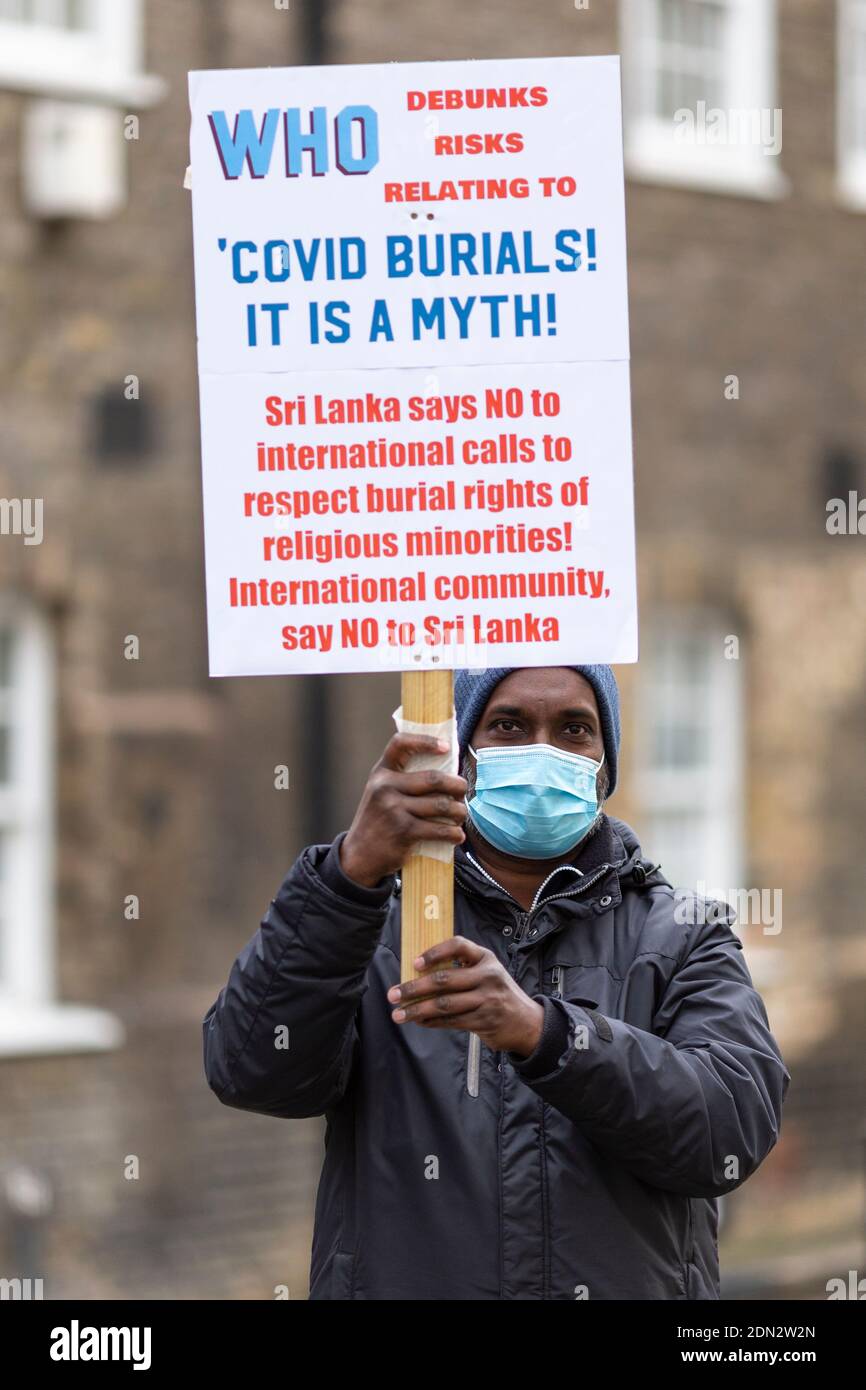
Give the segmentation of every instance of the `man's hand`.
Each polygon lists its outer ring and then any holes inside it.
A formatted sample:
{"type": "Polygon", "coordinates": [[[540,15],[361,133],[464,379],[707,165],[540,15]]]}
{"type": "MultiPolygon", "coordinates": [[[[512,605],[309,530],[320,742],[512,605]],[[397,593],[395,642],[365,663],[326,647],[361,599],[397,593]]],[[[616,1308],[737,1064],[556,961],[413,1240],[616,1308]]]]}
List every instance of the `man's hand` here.
{"type": "Polygon", "coordinates": [[[386,875],[397,872],[405,862],[412,847],[418,842],[436,840],[459,844],[466,838],[461,826],[467,815],[464,797],[468,784],[464,778],[437,771],[403,771],[413,754],[445,753],[448,745],[430,736],[397,733],[390,740],[381,758],[372,769],[352,824],[341,845],[340,862],[343,872],[354,881],[364,886],[373,887],[386,875]]]}
{"type": "Polygon", "coordinates": [[[451,1028],[472,1031],[493,1050],[509,1050],[527,1057],[536,1047],[541,1037],[544,1015],[543,1007],[527,995],[514,980],[492,951],[459,936],[430,948],[414,962],[417,969],[425,972],[421,978],[392,987],[387,994],[389,1002],[400,1005],[391,1016],[396,1023],[413,1022],[429,1028],[451,1028]]]}

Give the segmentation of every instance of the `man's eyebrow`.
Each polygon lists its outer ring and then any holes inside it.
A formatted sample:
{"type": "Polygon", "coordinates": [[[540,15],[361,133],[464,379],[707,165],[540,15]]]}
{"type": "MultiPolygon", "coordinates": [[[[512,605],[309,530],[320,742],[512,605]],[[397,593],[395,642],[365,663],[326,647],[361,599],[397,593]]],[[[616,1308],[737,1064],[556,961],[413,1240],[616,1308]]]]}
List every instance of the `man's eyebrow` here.
{"type": "MultiPolygon", "coordinates": [[[[491,718],[495,716],[527,717],[527,711],[522,707],[512,705],[496,704],[489,709],[487,717],[491,718]]],[[[590,719],[596,723],[598,717],[591,707],[587,706],[571,707],[558,711],[558,717],[567,718],[579,718],[590,719]]]]}
{"type": "Polygon", "coordinates": [[[597,720],[597,714],[590,706],[586,705],[566,709],[560,712],[563,717],[573,718],[575,717],[588,718],[594,721],[597,720]]]}

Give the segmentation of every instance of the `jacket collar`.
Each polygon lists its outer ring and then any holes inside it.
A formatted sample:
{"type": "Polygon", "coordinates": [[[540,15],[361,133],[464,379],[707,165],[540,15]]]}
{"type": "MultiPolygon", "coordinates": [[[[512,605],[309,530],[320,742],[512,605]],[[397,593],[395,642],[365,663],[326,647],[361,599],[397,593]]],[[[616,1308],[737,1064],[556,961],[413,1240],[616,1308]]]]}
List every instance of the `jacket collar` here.
{"type": "MultiPolygon", "coordinates": [[[[572,861],[554,870],[532,910],[552,899],[561,898],[564,905],[572,901],[597,908],[603,901],[603,910],[611,909],[621,902],[623,892],[666,882],[656,867],[644,858],[635,832],[625,823],[603,813],[597,831],[580,845],[572,861]]],[[[454,863],[455,881],[473,895],[489,900],[491,904],[514,901],[508,893],[483,874],[469,856],[471,852],[463,844],[455,848],[454,863]]]]}

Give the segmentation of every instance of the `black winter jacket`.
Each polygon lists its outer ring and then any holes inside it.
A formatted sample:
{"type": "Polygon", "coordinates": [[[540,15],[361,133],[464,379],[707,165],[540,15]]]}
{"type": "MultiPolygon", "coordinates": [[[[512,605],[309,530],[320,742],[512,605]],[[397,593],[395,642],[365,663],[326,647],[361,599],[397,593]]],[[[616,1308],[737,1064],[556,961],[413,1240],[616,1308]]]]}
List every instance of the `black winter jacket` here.
{"type": "Polygon", "coordinates": [[[386,991],[400,980],[400,879],[395,876],[368,890],[347,879],[338,863],[339,844],[309,846],[297,859],[204,1021],[204,1066],[209,1085],[226,1105],[284,1118],[326,1115],[325,1158],[316,1201],[310,1298],[316,1300],[691,1300],[720,1298],[716,1198],[735,1189],[755,1171],[779,1137],[782,1106],[790,1079],[744,959],[730,908],[675,891],[645,859],[630,827],[606,816],[570,866],[555,870],[528,912],[476,868],[462,845],[455,851],[455,932],[490,948],[546,1013],[538,1049],[527,1058],[489,1050],[466,1032],[393,1023],[386,991]]]}

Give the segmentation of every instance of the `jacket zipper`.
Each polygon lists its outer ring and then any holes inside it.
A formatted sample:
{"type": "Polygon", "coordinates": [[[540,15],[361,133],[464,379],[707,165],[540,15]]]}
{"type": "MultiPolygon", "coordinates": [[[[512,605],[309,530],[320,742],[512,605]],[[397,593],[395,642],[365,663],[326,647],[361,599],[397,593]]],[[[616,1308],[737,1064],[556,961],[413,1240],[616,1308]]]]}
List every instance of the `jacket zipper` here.
{"type": "MultiPolygon", "coordinates": [[[[518,914],[517,921],[512,940],[515,945],[521,940],[532,915],[532,908],[528,911],[522,911],[518,914]]],[[[508,966],[509,973],[513,978],[515,974],[514,966],[517,960],[517,953],[512,951],[512,959],[508,966]]],[[[498,1065],[500,1069],[503,1055],[500,1050],[497,1054],[498,1065]]]]}
{"type": "MultiPolygon", "coordinates": [[[[557,899],[580,895],[605,875],[611,866],[605,863],[590,877],[581,879],[580,884],[574,889],[552,895],[528,910],[521,909],[517,914],[513,942],[517,943],[523,938],[528,924],[536,911],[557,899]]],[[[474,1035],[470,1035],[470,1043],[467,1054],[467,1076],[466,1085],[468,1093],[476,1098],[479,1092],[480,1074],[481,1041],[474,1035]]],[[[498,1051],[496,1055],[497,1070],[501,1072],[502,1052],[498,1051]]],[[[476,891],[461,884],[462,888],[472,896],[481,897],[476,891]]],[[[515,956],[508,967],[510,975],[514,976],[513,964],[515,956]]]]}
{"type": "MultiPolygon", "coordinates": [[[[580,883],[575,889],[552,895],[529,910],[521,910],[517,913],[513,942],[518,943],[523,937],[529,922],[535,911],[557,899],[580,895],[606,874],[611,866],[604,863],[596,873],[588,878],[582,878],[580,883]]],[[[467,1062],[467,1092],[476,1098],[479,1092],[480,1040],[476,1035],[470,1034],[467,1062]]],[[[549,1298],[549,1257],[551,1220],[549,1206],[549,1195],[546,1191],[546,1178],[543,1173],[542,1180],[544,1194],[545,1218],[543,1222],[544,1265],[543,1288],[542,1292],[543,1298],[549,1298]]],[[[496,1055],[500,1084],[499,1119],[501,1124],[504,1107],[504,1075],[502,1071],[502,1051],[498,1051],[496,1055]]],[[[558,998],[561,994],[562,968],[558,966],[553,968],[558,998]]],[[[514,977],[513,966],[518,954],[514,952],[508,967],[509,973],[514,977]]],[[[477,892],[460,884],[471,896],[482,897],[477,892]]],[[[542,1144],[544,1141],[544,1102],[542,1102],[542,1144]]],[[[500,1204],[502,1199],[500,1185],[500,1204]]]]}
{"type": "MultiPolygon", "coordinates": [[[[480,1086],[481,1038],[474,1034],[470,1034],[469,1039],[467,1058],[467,1075],[466,1086],[468,1094],[474,1098],[478,1098],[480,1086]]],[[[520,939],[531,913],[523,911],[519,915],[514,937],[515,942],[520,939]]],[[[497,1052],[497,1070],[501,1070],[501,1052],[497,1052]]]]}
{"type": "MultiPolygon", "coordinates": [[[[481,1040],[476,1034],[470,1034],[467,1058],[467,1075],[466,1086],[468,1094],[474,1098],[478,1098],[480,1087],[481,1040]]],[[[513,940],[518,941],[521,937],[531,913],[523,911],[519,914],[513,940]]],[[[502,1052],[498,1051],[495,1055],[497,1071],[501,1072],[502,1052]]],[[[513,971],[509,963],[509,972],[513,975],[513,971]]]]}

